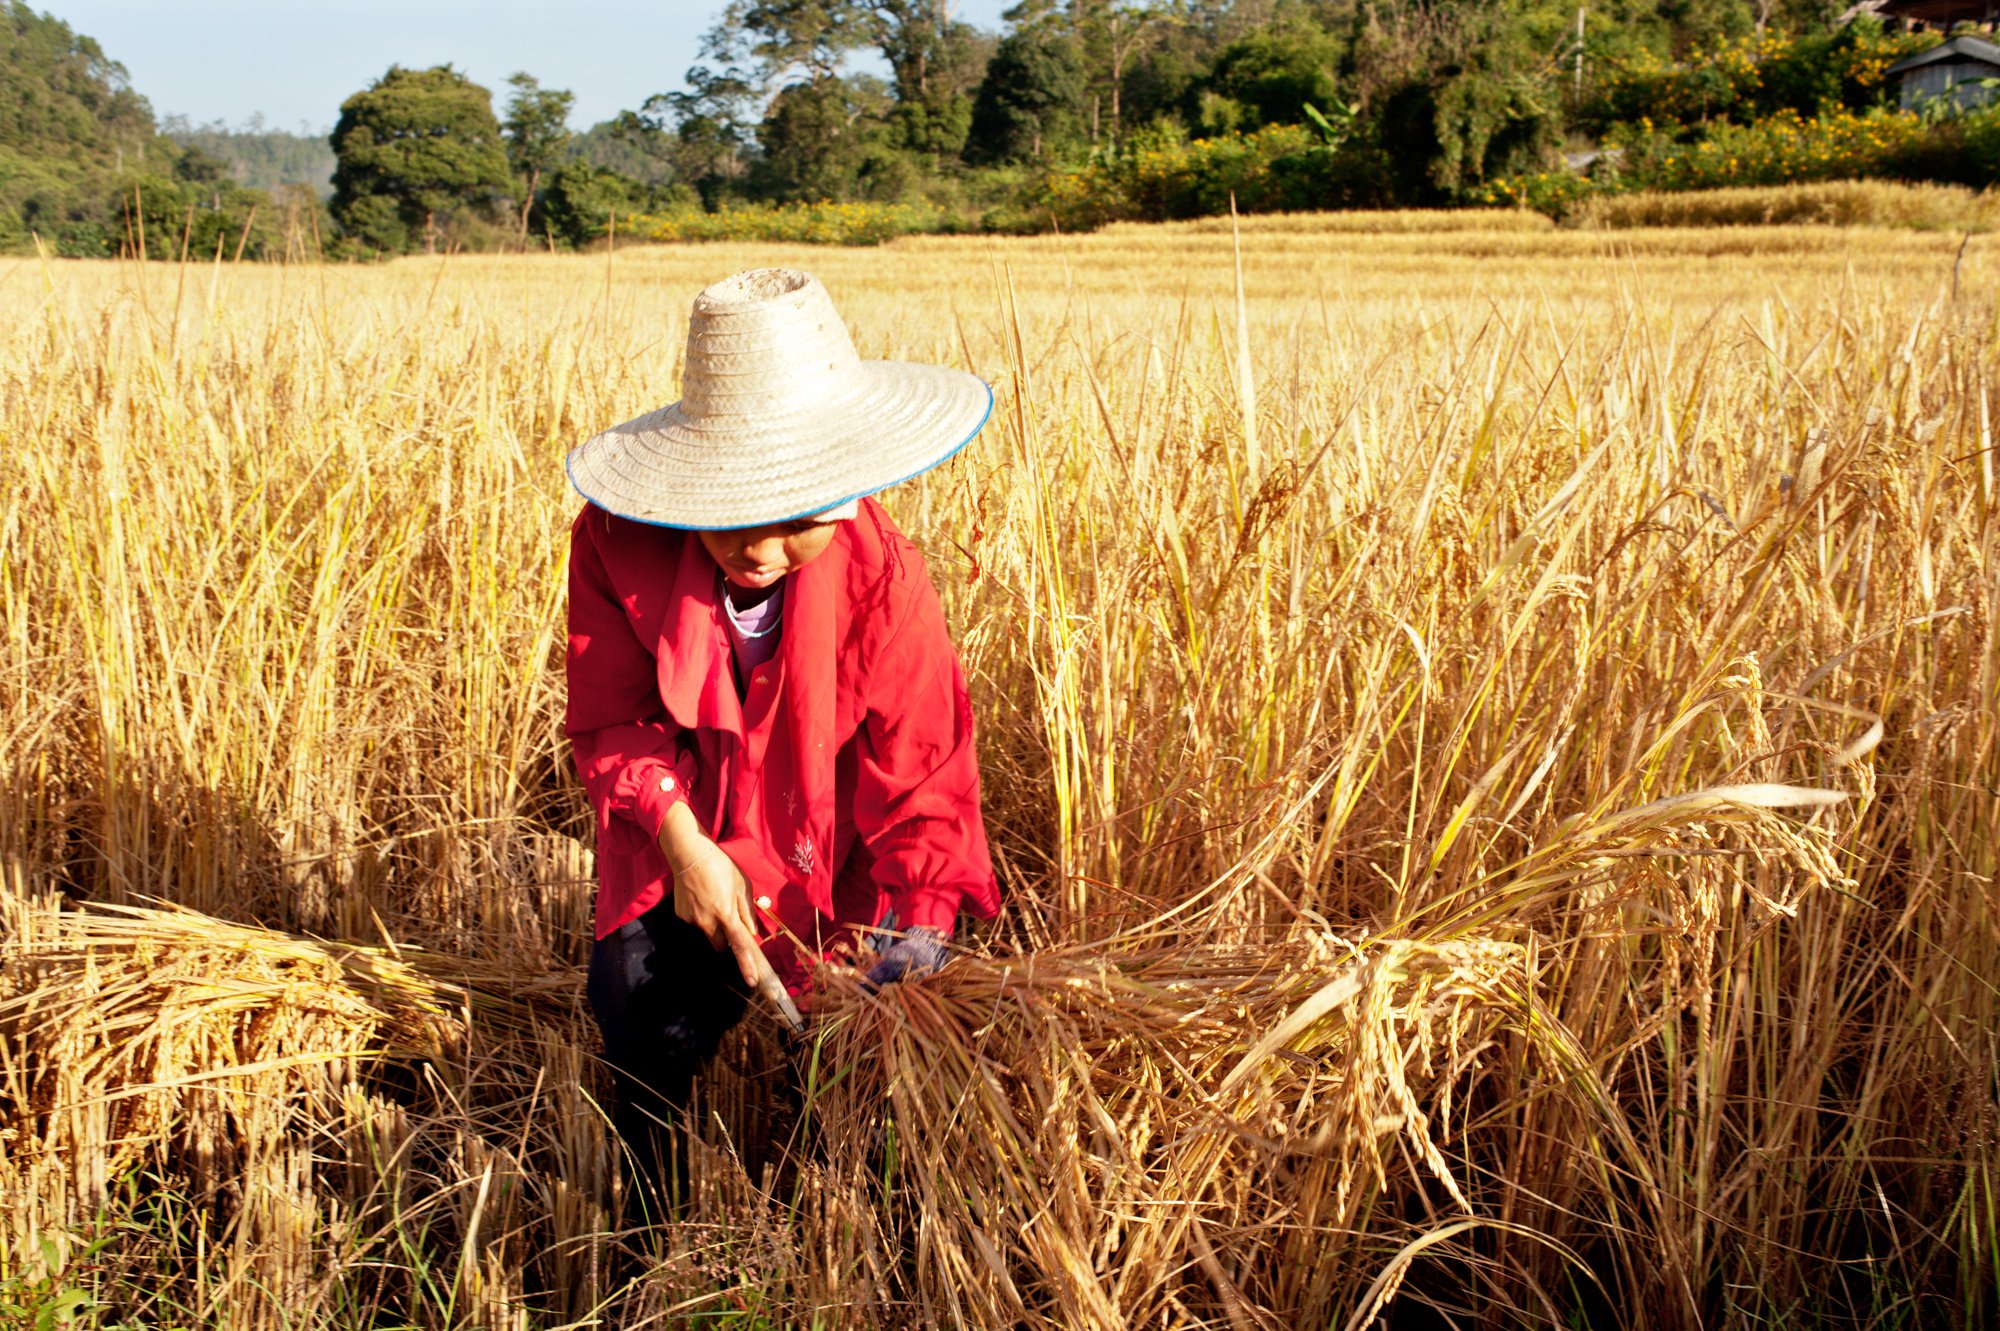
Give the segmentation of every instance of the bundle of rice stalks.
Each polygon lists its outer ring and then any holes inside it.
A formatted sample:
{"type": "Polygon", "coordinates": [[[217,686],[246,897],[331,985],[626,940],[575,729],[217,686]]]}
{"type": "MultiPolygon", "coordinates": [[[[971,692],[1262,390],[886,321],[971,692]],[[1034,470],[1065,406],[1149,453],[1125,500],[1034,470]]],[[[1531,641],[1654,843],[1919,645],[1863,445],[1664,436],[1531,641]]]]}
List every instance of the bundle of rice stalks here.
{"type": "MultiPolygon", "coordinates": [[[[885,1232],[851,1255],[856,1273],[898,1249],[910,1259],[913,1320],[943,1324],[1126,1327],[1214,1319],[1236,1326],[1320,1324],[1363,1299],[1343,1249],[1357,1240],[1392,1174],[1418,1174],[1435,1212],[1408,1218],[1411,1237],[1430,1219],[1466,1217],[1469,1205],[1447,1154],[1455,1098],[1503,1031],[1524,1031],[1534,974],[1523,947],[1478,935],[1436,943],[1302,931],[1271,948],[1171,945],[1124,953],[1075,947],[1012,960],[968,959],[930,984],[893,987],[876,996],[838,982],[822,1003],[805,1098],[815,1154],[828,1162],[868,1161],[845,1182],[859,1191],[844,1210],[877,1216],[885,1232]]],[[[856,1325],[898,1319],[896,1308],[862,1307],[856,1325]]]]}
{"type": "Polygon", "coordinates": [[[1400,1293],[1462,1316],[1535,1320],[1601,1278],[1628,1226],[1671,1243],[1691,1215],[1676,1179],[1658,1177],[1644,1103],[1627,1102],[1620,1069],[1655,1028],[1701,1006],[1724,934],[1759,937],[1815,887],[1841,884],[1824,829],[1774,811],[1836,805],[1835,792],[1774,785],[1716,787],[1575,820],[1555,844],[1403,921],[1347,934],[1309,918],[1256,941],[1228,924],[1227,892],[1205,911],[1173,912],[1117,937],[1008,957],[966,957],[934,979],[870,993],[845,972],[828,972],[809,1040],[793,1051],[802,1103],[790,1161],[753,1179],[728,1112],[751,1093],[725,1066],[709,1078],[711,1118],[689,1140],[695,1195],[638,1301],[661,1316],[728,1312],[842,1325],[1362,1327],[1400,1293]],[[1624,1023],[1589,1002],[1571,931],[1645,967],[1624,1023]],[[1517,1157],[1524,1141],[1556,1154],[1544,1197],[1523,1198],[1517,1157]],[[1634,919],[1659,925],[1642,961],[1634,919]],[[1593,1039],[1577,1021],[1613,1025],[1612,1039],[1593,1039]]]}
{"type": "Polygon", "coordinates": [[[220,1228],[184,1236],[196,1248],[220,1236],[238,1256],[256,1251],[266,1264],[253,1284],[277,1307],[298,1296],[326,1226],[315,1145],[331,1124],[353,1123],[357,1085],[379,1081],[386,1062],[426,1066],[463,1053],[474,1011],[518,1035],[532,1022],[535,999],[561,987],[414,950],[321,942],[178,910],[115,906],[62,912],[13,898],[0,955],[0,1189],[19,1202],[4,1220],[14,1251],[67,1260],[63,1236],[78,1234],[135,1189],[171,1199],[220,1228]]]}
{"type": "MultiPolygon", "coordinates": [[[[1597,1278],[1543,1215],[1512,1215],[1510,1145],[1534,1104],[1533,1133],[1591,1146],[1541,1201],[1589,1219],[1650,1210],[1661,1237],[1673,1232],[1673,1182],[1655,1181],[1609,1072],[1633,1031],[1597,1053],[1560,1008],[1575,965],[1547,925],[1616,937],[1619,911],[1644,911],[1670,924],[1649,1011],[1672,1013],[1677,984],[1707,972],[1724,913],[1784,917],[1806,885],[1833,880],[1823,833],[1766,811],[1833,801],[1830,792],[1739,784],[1578,819],[1560,840],[1437,910],[1346,934],[1305,913],[1290,929],[1251,936],[1231,927],[1230,892],[1109,938],[1010,956],[968,956],[936,978],[870,993],[848,972],[828,971],[808,1039],[782,1048],[768,1020],[741,1031],[708,1080],[705,1111],[689,1120],[686,1208],[662,1227],[621,1235],[571,974],[526,975],[416,950],[318,942],[167,909],[21,910],[0,961],[0,1182],[35,1203],[13,1219],[19,1241],[76,1226],[134,1168],[228,1221],[189,1240],[229,1251],[230,1272],[190,1299],[236,1325],[275,1325],[306,1307],[316,1323],[526,1326],[538,1307],[588,1319],[613,1306],[626,1326],[710,1316],[852,1326],[1364,1325],[1415,1277],[1414,1297],[1490,1316],[1550,1306],[1549,1280],[1597,1278]],[[621,1244],[643,1261],[630,1285],[611,1279],[610,1255],[621,1244]]],[[[198,1250],[162,1263],[200,1291],[198,1250]]]]}

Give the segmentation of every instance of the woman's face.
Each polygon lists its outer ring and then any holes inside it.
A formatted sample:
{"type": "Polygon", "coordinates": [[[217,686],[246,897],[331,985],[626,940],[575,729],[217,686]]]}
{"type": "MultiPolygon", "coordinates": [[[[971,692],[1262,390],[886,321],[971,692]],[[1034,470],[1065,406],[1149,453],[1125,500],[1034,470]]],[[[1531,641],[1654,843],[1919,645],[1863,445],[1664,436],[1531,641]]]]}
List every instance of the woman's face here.
{"type": "Polygon", "coordinates": [[[814,559],[829,546],[836,532],[836,523],[808,518],[741,529],[698,532],[703,544],[731,584],[746,589],[768,588],[814,559]]]}

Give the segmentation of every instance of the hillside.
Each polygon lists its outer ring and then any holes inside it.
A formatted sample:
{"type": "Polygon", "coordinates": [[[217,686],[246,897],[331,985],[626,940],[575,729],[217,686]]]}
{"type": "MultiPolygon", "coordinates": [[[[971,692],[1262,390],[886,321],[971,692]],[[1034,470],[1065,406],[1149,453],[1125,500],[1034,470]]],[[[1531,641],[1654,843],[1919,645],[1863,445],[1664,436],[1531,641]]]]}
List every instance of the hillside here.
{"type": "Polygon", "coordinates": [[[160,134],[149,102],[132,88],[126,70],[95,41],[52,15],[38,14],[21,0],[0,0],[0,253],[31,251],[38,243],[61,257],[102,257],[125,251],[164,256],[192,253],[267,257],[312,228],[301,224],[300,210],[310,199],[289,198],[277,203],[236,171],[235,161],[160,134]]]}
{"type": "Polygon", "coordinates": [[[31,232],[86,248],[104,243],[113,227],[112,192],[121,178],[153,168],[170,170],[173,149],[157,136],[150,104],[130,87],[124,67],[108,57],[98,43],[51,16],[38,15],[21,0],[0,2],[0,248],[20,248],[31,232]]]}
{"type": "Polygon", "coordinates": [[[243,125],[234,129],[219,121],[197,126],[182,116],[167,116],[161,125],[165,136],[181,146],[195,148],[228,165],[229,177],[242,187],[270,191],[290,185],[308,185],[321,199],[331,195],[335,158],[326,131],[294,133],[265,126],[260,116],[253,116],[243,125]]]}

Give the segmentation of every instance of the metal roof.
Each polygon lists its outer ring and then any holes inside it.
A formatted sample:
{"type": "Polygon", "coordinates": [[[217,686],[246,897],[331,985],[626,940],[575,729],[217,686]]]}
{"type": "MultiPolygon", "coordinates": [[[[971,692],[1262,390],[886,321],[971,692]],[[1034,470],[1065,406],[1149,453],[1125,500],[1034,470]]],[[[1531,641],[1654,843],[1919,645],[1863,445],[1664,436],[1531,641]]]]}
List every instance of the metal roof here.
{"type": "Polygon", "coordinates": [[[1847,14],[1873,13],[1878,17],[1899,17],[1927,25],[1947,32],[1954,23],[1966,21],[1991,23],[1994,13],[1993,0],[1857,0],[1847,14]]]}
{"type": "Polygon", "coordinates": [[[1885,76],[1902,73],[1935,63],[1954,60],[1969,60],[1988,64],[2000,69],[2000,46],[1974,37],[1959,36],[1950,39],[1935,48],[1891,65],[1884,72],[1885,76]]]}

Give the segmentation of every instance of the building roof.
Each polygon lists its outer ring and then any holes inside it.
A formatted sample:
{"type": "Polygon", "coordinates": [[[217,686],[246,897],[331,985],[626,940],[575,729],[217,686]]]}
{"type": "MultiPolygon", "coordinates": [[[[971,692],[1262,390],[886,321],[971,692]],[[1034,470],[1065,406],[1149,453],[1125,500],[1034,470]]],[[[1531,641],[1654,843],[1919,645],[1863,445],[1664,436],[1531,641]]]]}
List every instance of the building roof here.
{"type": "Polygon", "coordinates": [[[1897,17],[1945,29],[1960,21],[1992,22],[1994,7],[1993,0],[1859,0],[1850,12],[1871,12],[1882,16],[1897,17]]]}
{"type": "Polygon", "coordinates": [[[1958,36],[1950,39],[1926,52],[1907,58],[1888,67],[1884,76],[1904,73],[1932,64],[1947,61],[1974,61],[2000,67],[2000,46],[1971,36],[1958,36]]]}

